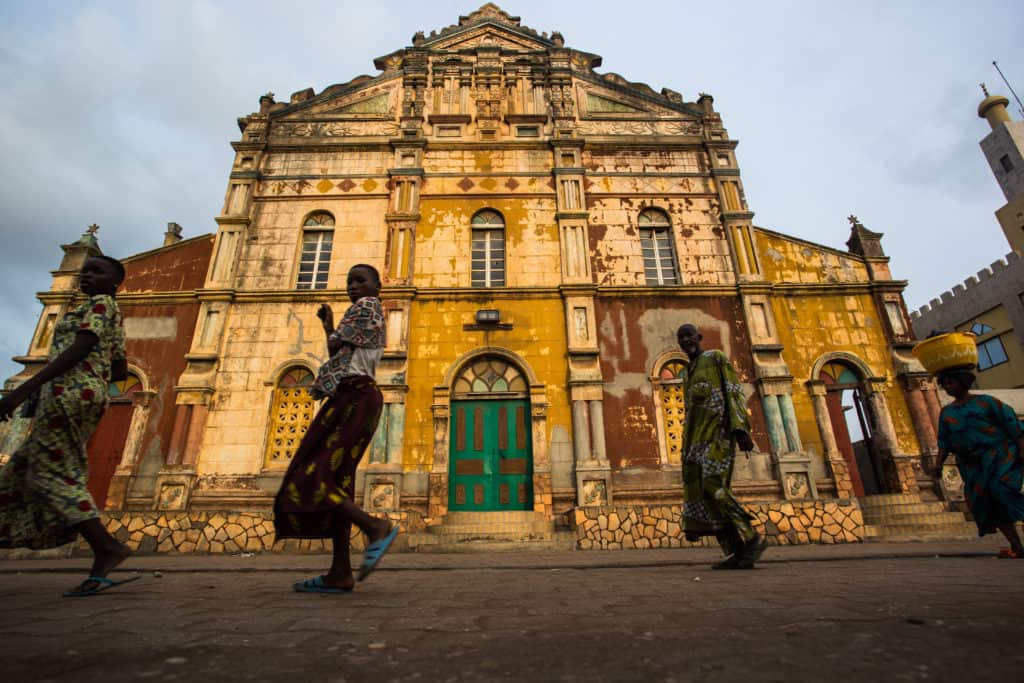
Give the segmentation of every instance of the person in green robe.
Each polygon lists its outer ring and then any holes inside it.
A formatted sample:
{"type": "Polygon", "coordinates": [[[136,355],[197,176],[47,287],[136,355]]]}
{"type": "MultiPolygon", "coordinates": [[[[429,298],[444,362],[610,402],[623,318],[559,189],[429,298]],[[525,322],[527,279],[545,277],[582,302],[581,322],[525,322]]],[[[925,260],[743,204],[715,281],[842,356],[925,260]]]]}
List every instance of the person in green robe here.
{"type": "Polygon", "coordinates": [[[727,356],[722,351],[701,348],[702,337],[696,325],[684,324],[677,329],[677,343],[689,359],[684,387],[685,413],[683,447],[683,472],[684,500],[682,514],[686,539],[693,542],[704,536],[715,536],[727,557],[712,567],[716,569],[751,569],[765,549],[765,541],[752,527],[753,516],[742,507],[730,488],[736,447],[749,452],[753,447],[745,399],[736,371],[727,356]]]}

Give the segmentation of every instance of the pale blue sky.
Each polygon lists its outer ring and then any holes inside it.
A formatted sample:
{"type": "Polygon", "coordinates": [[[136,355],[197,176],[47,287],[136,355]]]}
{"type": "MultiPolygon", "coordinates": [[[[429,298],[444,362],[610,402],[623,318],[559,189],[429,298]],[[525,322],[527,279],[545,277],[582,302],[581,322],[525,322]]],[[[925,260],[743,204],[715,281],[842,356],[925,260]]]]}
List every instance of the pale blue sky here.
{"type": "MultiPolygon", "coordinates": [[[[914,309],[1009,251],[992,213],[1005,202],[976,143],[990,130],[976,114],[982,80],[995,92],[1007,92],[990,63],[996,58],[1018,92],[1024,94],[1024,2],[926,2],[538,2],[534,0],[497,3],[536,31],[562,31],[569,46],[604,56],[601,71],[679,91],[690,101],[701,91],[711,93],[737,148],[746,192],[757,225],[842,249],[848,236],[847,214],[856,213],[869,229],[882,232],[894,276],[910,280],[905,300],[914,309]]],[[[183,224],[186,237],[214,231],[233,155],[229,142],[238,138],[236,119],[257,109],[260,94],[273,90],[280,100],[307,86],[317,90],[374,71],[372,59],[408,45],[414,32],[441,29],[483,2],[261,2],[27,2],[0,0],[0,255],[5,296],[0,301],[0,375],[5,378],[20,369],[9,357],[25,353],[40,309],[35,293],[46,288],[62,254],[58,244],[75,240],[89,223],[100,223],[99,242],[107,253],[120,257],[159,246],[167,221],[183,224]]]]}

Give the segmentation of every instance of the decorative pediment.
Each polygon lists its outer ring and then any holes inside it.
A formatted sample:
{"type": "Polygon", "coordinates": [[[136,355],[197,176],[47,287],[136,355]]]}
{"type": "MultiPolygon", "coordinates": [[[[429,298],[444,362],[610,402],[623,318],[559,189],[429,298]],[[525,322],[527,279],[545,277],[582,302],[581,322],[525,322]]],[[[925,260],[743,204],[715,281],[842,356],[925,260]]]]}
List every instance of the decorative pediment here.
{"type": "Polygon", "coordinates": [[[287,120],[294,123],[398,120],[398,115],[416,119],[431,109],[429,99],[441,97],[441,114],[472,115],[490,119],[501,118],[504,96],[494,96],[494,84],[505,83],[523,101],[523,111],[509,109],[509,113],[541,115],[545,106],[553,107],[556,116],[578,116],[596,123],[597,128],[608,127],[601,121],[658,122],[658,133],[666,122],[681,122],[688,136],[706,113],[694,103],[686,103],[678,92],[664,89],[659,93],[646,84],[629,81],[615,73],[599,74],[593,70],[602,63],[599,56],[566,48],[561,33],[538,33],[491,2],[460,18],[458,23],[426,36],[420,31],[413,36],[412,45],[376,59],[374,65],[384,73],[376,77],[359,76],[347,83],[330,86],[316,96],[310,88],[293,94],[289,104],[261,102],[261,111],[272,113],[277,121],[287,120]],[[425,87],[444,91],[425,97],[425,87]],[[570,72],[575,85],[569,86],[563,75],[570,72]],[[466,85],[476,88],[467,101],[466,85]],[[548,74],[562,74],[547,84],[548,74]],[[478,99],[481,92],[490,93],[484,100],[478,99]],[[551,87],[550,97],[541,90],[551,87]]]}
{"type": "Polygon", "coordinates": [[[549,48],[551,43],[525,36],[493,26],[488,25],[479,27],[457,35],[428,42],[424,44],[434,50],[449,50],[453,51],[483,47],[494,47],[505,50],[533,50],[549,48]]]}
{"type": "Polygon", "coordinates": [[[583,119],[607,119],[611,118],[634,119],[677,119],[697,121],[700,114],[679,106],[683,103],[671,99],[666,95],[635,87],[637,85],[624,81],[624,85],[613,81],[614,88],[602,88],[579,85],[577,89],[580,115],[583,119]]]}
{"type": "Polygon", "coordinates": [[[391,111],[389,94],[383,94],[356,101],[350,104],[343,105],[335,111],[339,114],[387,114],[391,111]]]}
{"type": "Polygon", "coordinates": [[[486,20],[490,20],[505,24],[512,26],[520,26],[521,17],[510,15],[495,4],[488,2],[472,13],[459,17],[459,26],[471,25],[486,20]]]}
{"type": "Polygon", "coordinates": [[[614,100],[591,92],[585,92],[585,106],[584,111],[591,114],[620,113],[642,114],[646,113],[644,110],[618,100],[614,100]]]}
{"type": "Polygon", "coordinates": [[[562,45],[561,35],[553,32],[550,39],[547,33],[539,33],[533,29],[521,25],[520,18],[509,14],[493,3],[487,3],[468,15],[460,16],[458,24],[449,26],[439,31],[433,31],[427,38],[420,32],[413,39],[413,45],[438,50],[453,50],[475,48],[484,45],[493,45],[506,49],[543,49],[562,45]]]}
{"type": "Polygon", "coordinates": [[[382,83],[378,83],[353,90],[332,87],[327,89],[316,98],[292,107],[281,113],[278,120],[297,119],[305,120],[318,118],[345,119],[393,119],[397,101],[395,82],[382,83]]]}

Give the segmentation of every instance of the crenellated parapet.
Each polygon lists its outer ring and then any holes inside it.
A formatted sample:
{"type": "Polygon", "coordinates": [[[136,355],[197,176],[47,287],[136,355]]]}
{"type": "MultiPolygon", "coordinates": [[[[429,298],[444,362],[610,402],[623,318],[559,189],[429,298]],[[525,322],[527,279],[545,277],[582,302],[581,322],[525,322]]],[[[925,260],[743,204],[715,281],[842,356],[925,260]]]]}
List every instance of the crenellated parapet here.
{"type": "Polygon", "coordinates": [[[910,314],[913,325],[918,336],[924,336],[934,329],[952,329],[975,316],[1017,296],[1024,281],[1024,259],[1016,252],[1011,252],[1002,259],[996,261],[952,288],[910,314]]]}

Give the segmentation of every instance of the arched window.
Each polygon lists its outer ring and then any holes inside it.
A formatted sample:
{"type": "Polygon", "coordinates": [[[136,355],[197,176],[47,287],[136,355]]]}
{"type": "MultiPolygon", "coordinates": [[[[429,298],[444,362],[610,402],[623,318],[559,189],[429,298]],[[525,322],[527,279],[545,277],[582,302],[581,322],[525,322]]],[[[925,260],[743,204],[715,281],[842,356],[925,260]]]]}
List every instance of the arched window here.
{"type": "Polygon", "coordinates": [[[505,225],[502,215],[493,210],[488,209],[478,212],[472,219],[472,252],[471,271],[473,287],[505,287],[505,242],[504,237],[505,225]]]}
{"type": "Polygon", "coordinates": [[[684,408],[684,385],[686,373],[686,364],[682,359],[674,358],[664,363],[658,373],[658,383],[663,435],[665,443],[665,456],[669,464],[680,465],[683,446],[685,409],[684,408]]]}
{"type": "Polygon", "coordinates": [[[970,327],[970,332],[976,336],[982,336],[991,332],[993,328],[987,324],[980,322],[976,322],[970,327]]]}
{"type": "Polygon", "coordinates": [[[458,376],[453,385],[453,394],[457,396],[472,394],[526,394],[528,390],[528,383],[518,368],[501,358],[492,356],[479,358],[468,364],[458,376]]]}
{"type": "Polygon", "coordinates": [[[108,387],[108,398],[113,401],[120,400],[130,400],[131,394],[143,389],[143,385],[140,379],[134,373],[129,373],[125,379],[110,383],[108,387]]]}
{"type": "Polygon", "coordinates": [[[638,216],[646,285],[673,285],[679,283],[673,247],[671,226],[667,216],[661,211],[654,209],[645,209],[638,216]]]}
{"type": "Polygon", "coordinates": [[[316,404],[308,389],[314,381],[314,374],[306,367],[296,366],[290,368],[281,375],[274,390],[265,462],[266,467],[286,467],[292,458],[315,413],[316,404]]]}
{"type": "Polygon", "coordinates": [[[301,289],[325,289],[327,285],[332,250],[335,221],[332,215],[326,212],[317,212],[310,215],[303,224],[302,245],[296,288],[301,289]]]}
{"type": "Polygon", "coordinates": [[[843,386],[854,387],[859,386],[860,380],[859,373],[853,368],[841,361],[830,361],[822,366],[821,370],[822,380],[830,386],[843,386]]]}

